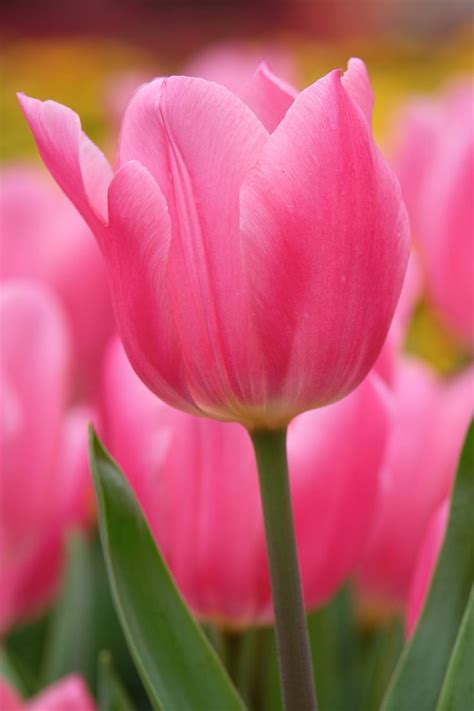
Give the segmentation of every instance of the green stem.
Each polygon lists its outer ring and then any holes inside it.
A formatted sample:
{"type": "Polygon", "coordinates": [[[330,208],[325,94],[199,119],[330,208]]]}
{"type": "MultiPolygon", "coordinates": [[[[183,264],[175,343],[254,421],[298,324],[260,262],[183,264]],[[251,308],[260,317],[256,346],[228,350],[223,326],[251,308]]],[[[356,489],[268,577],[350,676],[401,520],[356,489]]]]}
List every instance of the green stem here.
{"type": "Polygon", "coordinates": [[[250,432],[255,451],[259,474],[262,505],[265,524],[267,551],[270,569],[281,685],[286,711],[316,711],[316,701],[306,617],[303,600],[297,554],[289,484],[286,451],[286,430],[250,432]]]}

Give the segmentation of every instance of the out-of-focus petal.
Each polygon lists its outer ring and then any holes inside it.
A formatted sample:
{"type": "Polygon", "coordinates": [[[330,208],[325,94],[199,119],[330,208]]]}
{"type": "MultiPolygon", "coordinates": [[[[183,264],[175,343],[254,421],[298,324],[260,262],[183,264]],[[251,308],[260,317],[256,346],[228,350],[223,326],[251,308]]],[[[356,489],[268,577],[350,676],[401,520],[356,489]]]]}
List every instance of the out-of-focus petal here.
{"type": "Polygon", "coordinates": [[[15,691],[9,685],[4,679],[0,678],[0,708],[4,711],[25,711],[25,707],[15,691]]]}
{"type": "Polygon", "coordinates": [[[449,494],[465,434],[474,407],[474,370],[472,369],[446,384],[424,364],[413,359],[404,358],[398,365],[393,385],[394,393],[394,422],[386,459],[380,499],[360,574],[361,587],[366,596],[402,605],[406,602],[417,553],[426,527],[433,513],[449,494]]]}
{"type": "Polygon", "coordinates": [[[0,518],[2,544],[13,558],[27,555],[28,546],[35,545],[38,530],[48,519],[51,513],[56,451],[60,424],[69,386],[69,342],[66,324],[61,310],[53,295],[41,287],[25,282],[11,281],[2,286],[0,297],[0,313],[2,337],[1,360],[1,374],[14,404],[14,411],[10,412],[10,426],[2,431],[2,456],[0,518]]]}
{"type": "Polygon", "coordinates": [[[82,678],[76,675],[72,675],[57,682],[36,696],[28,703],[27,707],[28,711],[95,711],[96,707],[94,702],[82,678]]]}
{"type": "Polygon", "coordinates": [[[74,396],[93,397],[97,386],[97,375],[105,346],[115,328],[105,266],[93,236],[79,213],[56,185],[35,166],[26,164],[4,167],[1,172],[0,209],[1,219],[0,242],[0,274],[2,279],[26,279],[45,284],[57,294],[70,323],[74,376],[74,396]]]}
{"type": "Polygon", "coordinates": [[[352,394],[342,401],[329,407],[304,413],[291,424],[288,440],[288,452],[296,527],[300,564],[307,608],[318,606],[328,599],[348,575],[360,563],[375,514],[380,481],[379,476],[386,449],[391,422],[391,401],[387,388],[376,375],[370,375],[352,394]]]}
{"type": "Polygon", "coordinates": [[[293,82],[296,74],[294,58],[286,48],[276,45],[265,45],[255,46],[226,40],[206,47],[191,59],[183,69],[183,74],[198,77],[221,84],[233,92],[238,93],[261,62],[265,61],[275,73],[286,81],[293,82]]]}

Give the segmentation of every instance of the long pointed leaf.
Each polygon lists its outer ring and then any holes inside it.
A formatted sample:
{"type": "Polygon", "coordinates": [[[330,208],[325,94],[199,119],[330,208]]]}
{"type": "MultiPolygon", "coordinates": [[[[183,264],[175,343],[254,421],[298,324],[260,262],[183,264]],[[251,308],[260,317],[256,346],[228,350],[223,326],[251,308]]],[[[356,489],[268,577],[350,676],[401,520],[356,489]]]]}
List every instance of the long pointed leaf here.
{"type": "Polygon", "coordinates": [[[244,707],[218,658],[184,603],[156,546],[146,520],[126,479],[108,455],[93,430],[90,437],[90,453],[96,488],[102,544],[115,604],[132,655],[154,706],[165,711],[241,711],[244,707]]]}
{"type": "Polygon", "coordinates": [[[436,711],[463,711],[469,709],[474,709],[474,586],[470,598],[451,658],[436,711]]]}

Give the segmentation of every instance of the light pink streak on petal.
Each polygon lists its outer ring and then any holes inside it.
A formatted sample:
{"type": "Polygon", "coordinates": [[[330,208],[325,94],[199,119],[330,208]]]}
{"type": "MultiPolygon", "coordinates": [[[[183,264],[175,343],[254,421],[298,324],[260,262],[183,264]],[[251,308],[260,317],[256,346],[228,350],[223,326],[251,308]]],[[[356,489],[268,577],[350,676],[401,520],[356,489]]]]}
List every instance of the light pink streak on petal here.
{"type": "Polygon", "coordinates": [[[96,711],[96,707],[84,681],[77,675],[70,675],[49,687],[29,702],[27,706],[28,711],[96,711]]]}
{"type": "Polygon", "coordinates": [[[255,314],[256,328],[266,360],[269,396],[283,393],[283,400],[300,403],[301,409],[322,405],[343,396],[359,383],[373,364],[384,342],[402,285],[408,254],[408,227],[397,181],[373,144],[365,120],[341,84],[340,72],[333,72],[299,94],[283,120],[270,137],[255,168],[248,175],[241,190],[241,220],[243,235],[243,252],[255,314]]]}
{"type": "Polygon", "coordinates": [[[272,73],[266,63],[262,62],[250,80],[244,84],[237,94],[253,111],[267,130],[271,133],[281,121],[298,94],[297,90],[289,84],[272,73]]]}
{"type": "Polygon", "coordinates": [[[422,612],[445,534],[449,515],[449,501],[445,501],[434,515],[428,526],[418,554],[415,570],[410,590],[406,616],[406,637],[411,636],[422,612]]]}
{"type": "Polygon", "coordinates": [[[366,66],[363,61],[357,58],[351,58],[348,63],[348,68],[343,75],[341,80],[342,84],[362,111],[370,127],[371,126],[374,101],[374,95],[366,66]]]}
{"type": "Polygon", "coordinates": [[[112,285],[112,293],[118,326],[126,349],[133,366],[144,382],[160,397],[174,406],[189,410],[195,410],[192,398],[183,396],[187,391],[181,356],[166,283],[167,264],[171,237],[171,227],[167,205],[158,185],[146,168],[135,160],[120,167],[110,186],[109,193],[109,210],[110,222],[107,237],[104,241],[104,254],[107,261],[112,285]]]}
{"type": "Polygon", "coordinates": [[[77,208],[92,229],[100,236],[101,228],[107,221],[107,189],[114,173],[105,157],[82,131],[80,120],[76,113],[70,109],[54,101],[44,102],[19,94],[18,98],[22,109],[31,129],[44,163],[60,186],[77,208]]]}
{"type": "Polygon", "coordinates": [[[120,146],[120,162],[137,159],[146,166],[157,180],[168,204],[172,226],[168,278],[172,309],[180,340],[182,358],[189,368],[189,385],[195,400],[204,408],[210,403],[224,402],[229,412],[229,403],[236,394],[238,400],[253,398],[245,377],[239,382],[239,376],[255,367],[252,347],[240,246],[239,221],[239,191],[244,175],[255,163],[269,135],[254,113],[240,100],[223,87],[200,79],[173,77],[166,80],[157,80],[139,90],[130,104],[123,119],[120,146]]]}

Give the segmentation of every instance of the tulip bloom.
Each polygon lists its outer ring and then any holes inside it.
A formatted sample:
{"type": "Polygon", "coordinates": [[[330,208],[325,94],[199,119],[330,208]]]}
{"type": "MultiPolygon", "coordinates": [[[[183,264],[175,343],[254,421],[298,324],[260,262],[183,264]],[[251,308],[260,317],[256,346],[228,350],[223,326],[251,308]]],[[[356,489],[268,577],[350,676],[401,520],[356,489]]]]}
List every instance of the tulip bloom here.
{"type": "Polygon", "coordinates": [[[474,107],[472,82],[451,87],[439,100],[421,100],[408,107],[400,132],[400,144],[394,160],[426,272],[429,295],[447,326],[469,346],[474,347],[474,214],[472,202],[474,191],[474,138],[473,117],[474,107]]]}
{"type": "Polygon", "coordinates": [[[4,680],[0,676],[0,708],[4,711],[95,711],[96,707],[84,682],[81,678],[74,674],[52,685],[30,700],[25,702],[21,700],[14,689],[4,680]]]}
{"type": "MultiPolygon", "coordinates": [[[[268,622],[273,615],[255,457],[247,433],[238,424],[218,422],[187,415],[167,406],[146,389],[131,368],[119,342],[113,344],[107,358],[104,382],[104,425],[108,447],[126,473],[142,504],[158,543],[184,595],[198,616],[235,626],[268,622]]],[[[378,474],[389,429],[386,395],[382,382],[370,376],[349,398],[330,407],[301,415],[290,425],[288,445],[292,494],[300,561],[306,605],[311,609],[328,599],[359,561],[374,513],[378,488],[378,474]]]]}
{"type": "Polygon", "coordinates": [[[283,427],[298,413],[342,399],[362,381],[377,357],[386,336],[401,289],[408,255],[408,226],[397,180],[376,148],[371,134],[372,92],[366,69],[361,60],[350,60],[348,72],[333,71],[299,94],[262,65],[238,96],[218,84],[187,77],[161,78],[141,87],[131,100],[122,120],[116,172],[82,132],[78,116],[64,106],[20,96],[20,101],[46,166],[95,232],[107,263],[121,336],[132,365],[147,386],[165,402],[191,413],[240,422],[250,429],[283,427]]]}
{"type": "Polygon", "coordinates": [[[426,599],[445,533],[449,514],[449,501],[445,501],[436,512],[431,521],[425,534],[417,559],[414,577],[411,584],[406,619],[406,628],[408,636],[412,634],[422,611],[426,599]]]}
{"type": "Polygon", "coordinates": [[[69,356],[66,324],[54,297],[39,287],[25,283],[12,281],[2,286],[0,294],[0,312],[2,339],[0,378],[2,390],[0,498],[0,634],[23,616],[32,614],[45,605],[54,591],[60,570],[64,534],[71,526],[84,525],[88,484],[87,443],[86,424],[91,414],[82,406],[66,411],[69,380],[69,356]]]}
{"type": "Polygon", "coordinates": [[[113,316],[105,269],[94,239],[82,218],[51,182],[34,167],[11,167],[3,169],[1,174],[0,209],[2,224],[0,239],[1,264],[0,279],[26,279],[45,284],[55,292],[66,312],[70,325],[77,394],[95,395],[96,388],[105,346],[113,331],[113,316]]]}
{"type": "Polygon", "coordinates": [[[406,604],[417,556],[426,527],[433,513],[449,494],[466,432],[474,405],[474,370],[468,371],[450,382],[443,382],[426,365],[407,358],[399,362],[394,383],[394,421],[386,458],[377,513],[360,573],[360,585],[365,597],[398,605],[406,604]]]}

